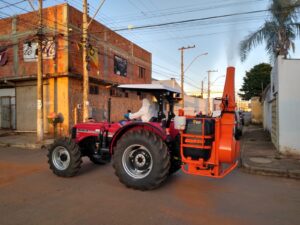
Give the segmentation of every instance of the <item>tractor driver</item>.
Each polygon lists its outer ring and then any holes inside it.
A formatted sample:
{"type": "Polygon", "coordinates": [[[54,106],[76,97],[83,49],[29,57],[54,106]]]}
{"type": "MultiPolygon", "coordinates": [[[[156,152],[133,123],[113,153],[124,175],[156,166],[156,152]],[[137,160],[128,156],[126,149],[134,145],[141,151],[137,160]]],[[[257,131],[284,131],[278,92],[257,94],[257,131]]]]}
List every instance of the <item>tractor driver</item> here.
{"type": "Polygon", "coordinates": [[[129,113],[129,119],[140,119],[144,122],[149,122],[151,119],[152,118],[157,116],[157,111],[155,107],[154,103],[153,103],[149,100],[146,98],[145,97],[142,101],[142,107],[137,112],[133,113],[129,113]]]}

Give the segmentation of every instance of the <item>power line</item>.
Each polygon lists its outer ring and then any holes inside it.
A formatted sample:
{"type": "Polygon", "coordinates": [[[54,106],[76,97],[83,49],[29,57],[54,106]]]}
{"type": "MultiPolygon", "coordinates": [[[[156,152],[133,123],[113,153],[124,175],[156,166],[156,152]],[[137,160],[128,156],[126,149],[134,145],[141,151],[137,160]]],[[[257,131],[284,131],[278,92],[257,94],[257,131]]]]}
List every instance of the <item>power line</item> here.
{"type": "Polygon", "coordinates": [[[18,2],[14,3],[10,3],[3,0],[0,0],[2,2],[8,5],[5,7],[9,7],[12,6],[22,10],[26,10],[25,9],[18,6],[18,4],[27,1],[25,0],[18,2]]]}
{"type": "MultiPolygon", "coordinates": [[[[34,11],[30,11],[24,8],[20,7],[15,4],[10,3],[4,0],[0,0],[2,2],[8,5],[5,7],[13,6],[27,13],[34,13],[34,11]]],[[[50,18],[44,17],[46,18],[42,18],[48,21],[56,23],[56,24],[66,28],[68,29],[68,25],[61,23],[60,23],[56,20],[48,19],[50,18]]],[[[1,13],[6,16],[10,17],[12,16],[6,13],[0,12],[1,13]]],[[[37,25],[35,24],[31,24],[36,27],[37,25]]],[[[26,20],[22,18],[23,21],[27,21],[26,20]]],[[[36,16],[37,17],[38,17],[37,13],[36,16]]],[[[47,26],[48,28],[51,26],[47,26]]],[[[79,33],[81,33],[80,31],[79,33]]]]}
{"type": "MultiPolygon", "coordinates": [[[[221,15],[215,16],[206,17],[193,19],[184,20],[169,22],[165,23],[153,24],[138,26],[130,28],[122,28],[116,29],[113,31],[120,31],[135,30],[151,28],[168,26],[173,25],[185,24],[188,23],[202,21],[214,19],[224,18],[229,17],[242,15],[257,14],[255,13],[267,12],[271,10],[269,9],[262,9],[264,10],[247,11],[249,12],[234,13],[221,15]]],[[[299,5],[295,5],[295,7],[299,7],[299,5]]]]}
{"type": "MultiPolygon", "coordinates": [[[[206,11],[211,9],[215,10],[216,9],[220,9],[232,6],[257,2],[260,2],[264,0],[249,0],[251,1],[246,1],[240,2],[242,1],[227,3],[203,7],[198,8],[194,6],[190,8],[185,9],[181,7],[173,8],[174,9],[178,11],[171,10],[172,8],[171,9],[167,9],[151,11],[144,11],[142,12],[143,16],[125,16],[117,18],[118,23],[119,22],[128,22],[132,20],[141,20],[153,18],[171,16],[173,15],[184,14],[201,11],[206,11]],[[164,13],[158,13],[160,12],[166,12],[164,13]]],[[[199,5],[198,3],[197,6],[199,5]]]]}
{"type": "MultiPolygon", "coordinates": [[[[9,6],[15,6],[28,0],[21,0],[21,1],[14,3],[9,3],[9,6]]],[[[0,7],[0,9],[2,9],[9,7],[6,5],[2,7],[0,7]]],[[[5,2],[1,0],[1,2],[5,3],[5,2]]]]}

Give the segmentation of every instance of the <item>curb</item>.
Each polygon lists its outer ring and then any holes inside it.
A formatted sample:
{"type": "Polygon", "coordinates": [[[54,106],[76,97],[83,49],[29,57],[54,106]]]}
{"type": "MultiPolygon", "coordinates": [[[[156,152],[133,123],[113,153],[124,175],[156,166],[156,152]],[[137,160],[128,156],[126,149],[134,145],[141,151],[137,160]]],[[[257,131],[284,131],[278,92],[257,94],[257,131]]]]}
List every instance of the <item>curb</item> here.
{"type": "Polygon", "coordinates": [[[300,179],[300,170],[289,170],[288,173],[289,177],[295,179],[300,179]]]}
{"type": "Polygon", "coordinates": [[[245,172],[247,172],[251,174],[255,174],[267,176],[285,177],[286,178],[300,179],[300,170],[289,170],[273,168],[267,168],[263,167],[251,166],[248,164],[243,161],[245,160],[242,160],[242,167],[245,172]]]}
{"type": "Polygon", "coordinates": [[[0,147],[10,147],[21,148],[31,150],[40,150],[46,148],[47,148],[47,144],[16,144],[6,143],[0,142],[0,147]]]}

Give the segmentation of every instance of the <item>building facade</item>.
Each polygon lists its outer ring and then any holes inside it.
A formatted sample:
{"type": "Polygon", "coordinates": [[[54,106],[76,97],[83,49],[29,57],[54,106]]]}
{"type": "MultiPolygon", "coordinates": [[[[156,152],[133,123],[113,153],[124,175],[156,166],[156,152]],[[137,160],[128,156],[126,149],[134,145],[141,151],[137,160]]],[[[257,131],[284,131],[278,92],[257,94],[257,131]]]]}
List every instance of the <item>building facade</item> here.
{"type": "Polygon", "coordinates": [[[300,155],[300,145],[298,140],[300,128],[300,122],[297,117],[300,111],[300,97],[299,88],[300,78],[299,74],[300,68],[300,59],[286,59],[282,56],[278,56],[271,71],[271,80],[270,87],[267,87],[265,91],[265,97],[263,98],[264,114],[264,127],[270,131],[273,144],[274,144],[280,153],[288,155],[300,155]]]}
{"type": "MultiPolygon", "coordinates": [[[[82,121],[82,76],[83,66],[81,36],[82,32],[82,13],[68,4],[64,4],[43,9],[43,95],[44,117],[44,128],[46,132],[54,130],[48,123],[47,116],[53,112],[62,114],[64,120],[60,127],[59,133],[68,134],[70,128],[77,122],[82,121]]],[[[125,92],[116,88],[117,84],[134,83],[151,83],[151,53],[134,44],[96,21],[92,21],[88,30],[89,36],[88,54],[89,88],[90,116],[97,120],[103,120],[108,119],[108,102],[111,101],[111,112],[110,117],[112,121],[120,120],[127,109],[136,110],[141,106],[141,93],[125,92]]],[[[14,128],[20,131],[36,131],[36,116],[37,100],[36,96],[37,52],[37,31],[38,17],[36,11],[0,20],[0,45],[0,88],[1,106],[1,127],[14,128]],[[6,115],[9,110],[5,110],[8,100],[11,104],[9,119],[6,115]]]]}

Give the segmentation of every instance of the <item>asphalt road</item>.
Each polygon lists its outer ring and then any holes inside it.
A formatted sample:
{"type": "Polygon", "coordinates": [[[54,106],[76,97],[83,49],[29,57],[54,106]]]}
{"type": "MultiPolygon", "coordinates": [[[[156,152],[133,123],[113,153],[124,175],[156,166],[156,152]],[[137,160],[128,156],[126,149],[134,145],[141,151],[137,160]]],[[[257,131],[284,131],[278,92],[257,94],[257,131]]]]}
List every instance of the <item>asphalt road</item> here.
{"type": "Polygon", "coordinates": [[[114,174],[111,165],[97,166],[85,161],[79,175],[73,178],[58,178],[49,170],[46,161],[46,151],[36,151],[11,148],[1,148],[0,153],[0,225],[46,225],[50,224],[57,225],[63,224],[78,225],[132,225],[139,224],[168,225],[187,224],[246,225],[262,224],[283,225],[295,225],[300,224],[300,181],[290,179],[252,175],[243,172],[239,169],[223,179],[216,179],[186,175],[180,172],[174,175],[159,189],[146,192],[131,190],[122,185],[114,174]]]}

